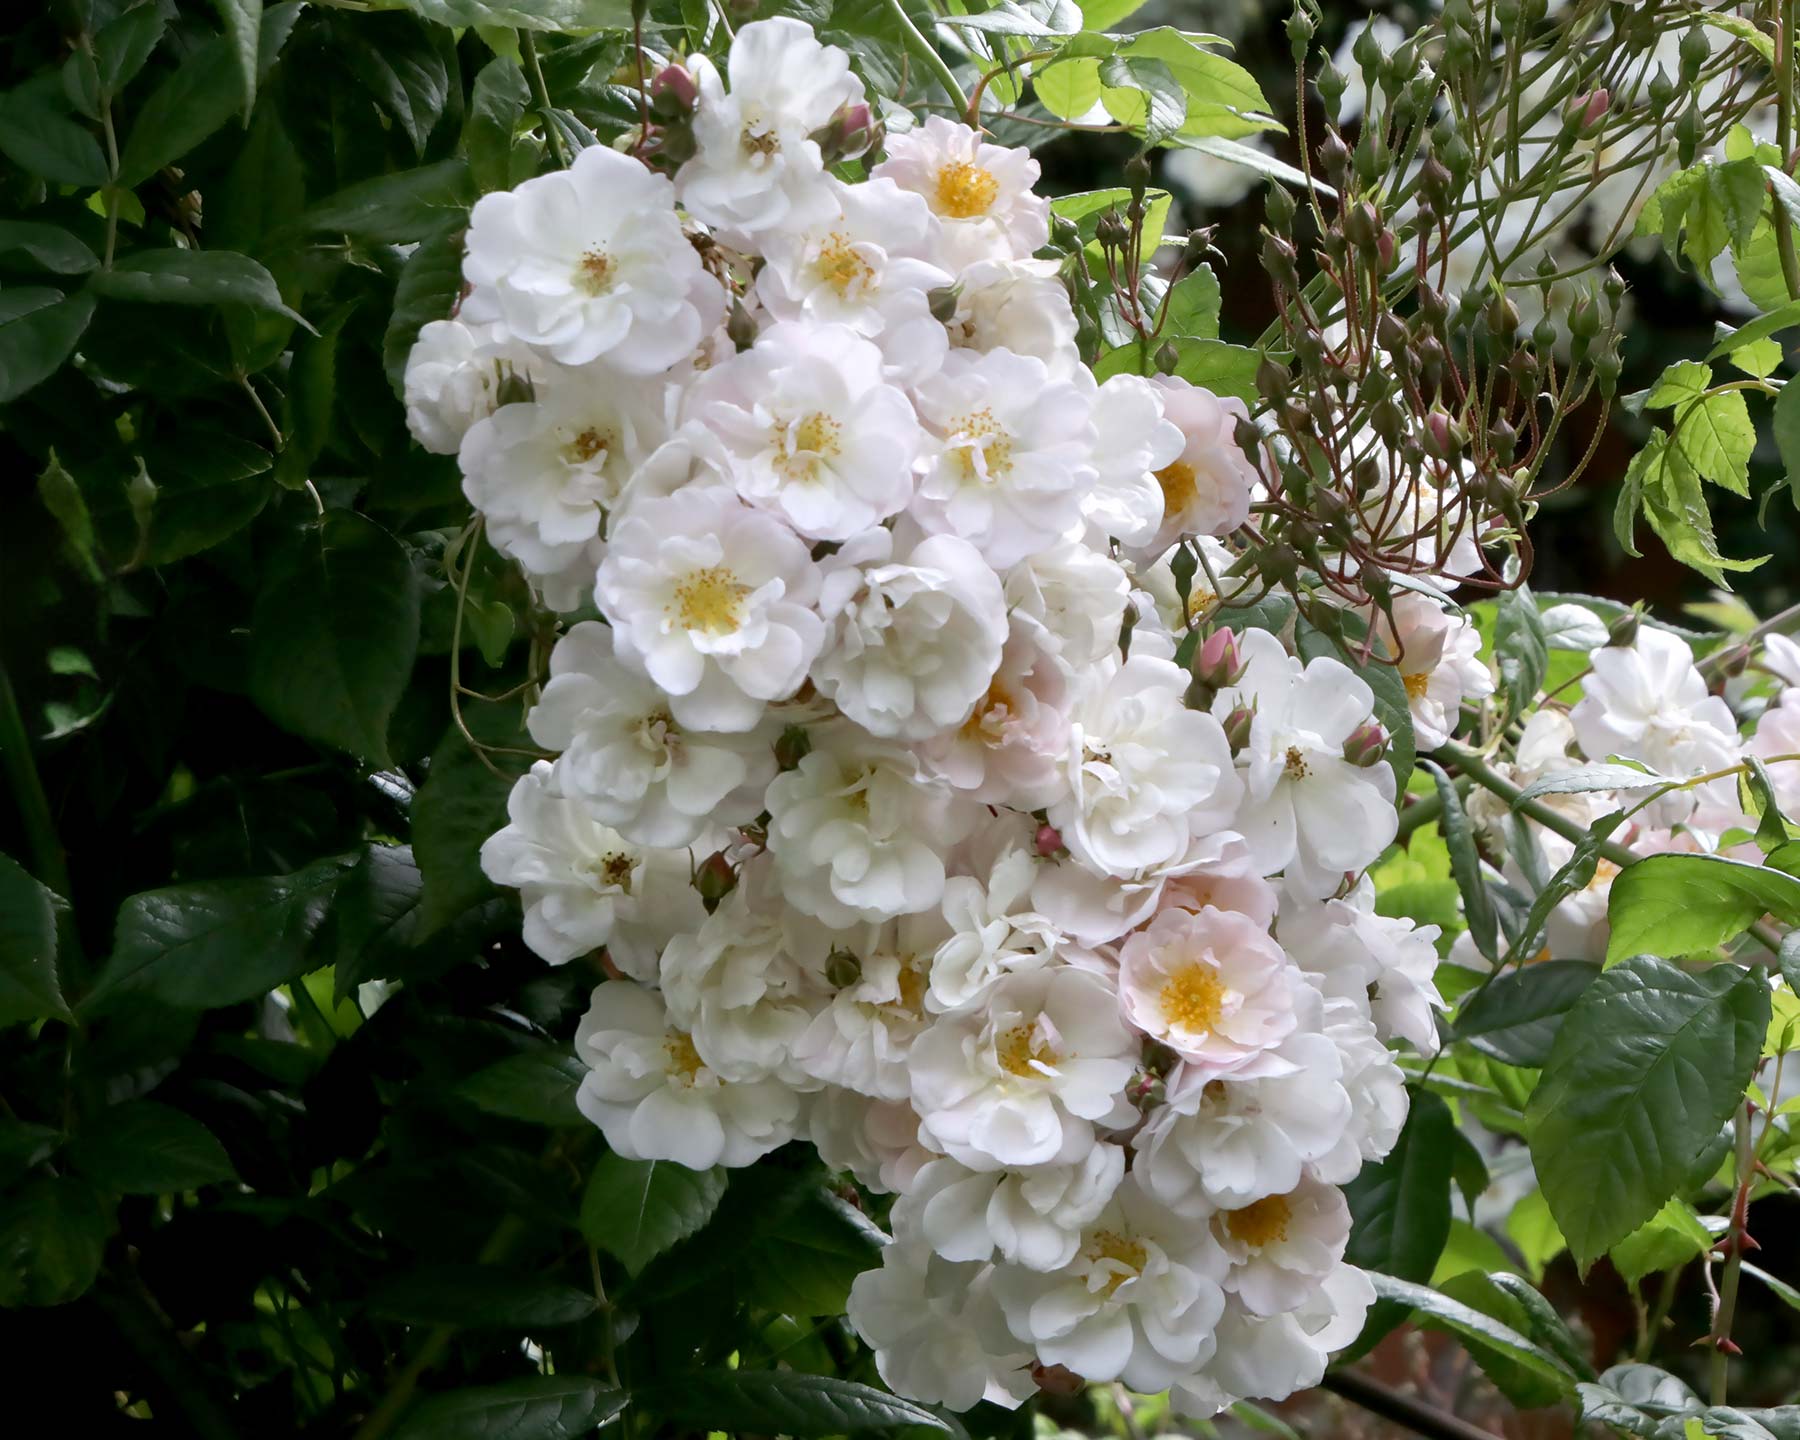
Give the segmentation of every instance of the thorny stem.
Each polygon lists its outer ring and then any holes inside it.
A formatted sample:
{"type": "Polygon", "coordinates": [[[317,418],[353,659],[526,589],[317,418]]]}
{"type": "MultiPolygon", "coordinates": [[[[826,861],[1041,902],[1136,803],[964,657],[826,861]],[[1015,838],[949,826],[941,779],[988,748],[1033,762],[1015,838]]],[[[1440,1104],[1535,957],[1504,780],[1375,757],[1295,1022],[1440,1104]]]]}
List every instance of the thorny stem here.
{"type": "Polygon", "coordinates": [[[1733,1197],[1728,1229],[1721,1241],[1725,1254],[1717,1307],[1709,1340],[1712,1346],[1710,1400],[1714,1406],[1724,1405],[1728,1397],[1730,1356],[1740,1352],[1731,1335],[1741,1274],[1743,1250],[1751,1243],[1746,1231],[1748,1200],[1755,1172],[1748,1108],[1740,1105],[1734,1118],[1734,1132],[1737,1182],[1733,1197]]]}

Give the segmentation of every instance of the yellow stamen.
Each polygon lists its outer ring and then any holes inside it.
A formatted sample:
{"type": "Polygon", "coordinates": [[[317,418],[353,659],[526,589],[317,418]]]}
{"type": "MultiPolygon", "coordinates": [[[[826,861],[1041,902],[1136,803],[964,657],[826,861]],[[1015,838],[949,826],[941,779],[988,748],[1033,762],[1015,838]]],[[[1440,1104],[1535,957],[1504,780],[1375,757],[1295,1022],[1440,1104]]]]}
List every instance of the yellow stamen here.
{"type": "Polygon", "coordinates": [[[1008,1073],[1022,1078],[1041,1076],[1044,1069],[1054,1067],[1061,1058],[1032,1024],[1021,1024],[1004,1033],[996,1042],[996,1057],[1000,1067],[1008,1073]]]}
{"type": "Polygon", "coordinates": [[[1226,988],[1214,967],[1195,961],[1184,966],[1167,979],[1158,994],[1158,1003],[1166,1026],[1192,1033],[1210,1033],[1216,1029],[1222,1017],[1226,988]]]}
{"type": "Polygon", "coordinates": [[[579,262],[576,277],[576,285],[590,296],[599,296],[611,288],[616,268],[615,262],[602,251],[595,249],[585,253],[579,262]]]}
{"type": "Polygon", "coordinates": [[[820,460],[839,455],[841,423],[826,414],[815,412],[804,418],[792,431],[791,444],[787,425],[776,423],[772,433],[772,443],[776,452],[773,467],[785,478],[791,480],[812,480],[816,477],[820,460]]]}
{"type": "Polygon", "coordinates": [[[935,209],[940,215],[958,219],[978,218],[986,215],[998,197],[999,183],[990,171],[971,162],[953,161],[943,166],[938,172],[935,189],[935,209]]]}
{"type": "Polygon", "coordinates": [[[841,233],[833,232],[822,245],[814,266],[820,280],[834,288],[840,297],[847,297],[853,287],[865,286],[874,280],[874,270],[863,257],[857,253],[849,239],[841,233]]]}
{"type": "Polygon", "coordinates": [[[1086,1248],[1086,1257],[1090,1263],[1111,1262],[1120,1268],[1113,1271],[1106,1279],[1106,1291],[1110,1296],[1125,1280],[1140,1276],[1147,1259],[1146,1247],[1132,1237],[1108,1230],[1100,1230],[1093,1233],[1086,1248]]]}
{"type": "Polygon", "coordinates": [[[1306,779],[1311,774],[1304,755],[1298,746],[1289,746],[1285,753],[1284,773],[1287,778],[1298,780],[1306,779]]]}
{"type": "Polygon", "coordinates": [[[1421,671],[1402,674],[1403,687],[1410,700],[1417,700],[1424,698],[1427,692],[1430,676],[1429,672],[1421,671]]]}
{"type": "Polygon", "coordinates": [[[735,631],[742,622],[742,603],[750,588],[740,582],[730,569],[718,565],[689,572],[674,592],[682,626],[720,636],[735,631]]]}
{"type": "Polygon", "coordinates": [[[984,407],[960,418],[953,426],[953,439],[966,442],[953,451],[955,461],[959,464],[964,480],[972,482],[995,479],[1006,474],[1012,466],[1012,438],[998,422],[990,408],[984,407]],[[982,458],[978,468],[975,458],[978,452],[982,458]]]}
{"type": "Polygon", "coordinates": [[[1227,1211],[1224,1216],[1225,1227],[1233,1238],[1252,1249],[1259,1249],[1286,1239],[1292,1212],[1286,1196],[1275,1195],[1258,1200],[1243,1208],[1227,1211]]]}
{"type": "Polygon", "coordinates": [[[665,1040],[665,1051],[673,1074],[683,1083],[690,1086],[696,1082],[699,1073],[705,1066],[687,1031],[671,1030],[665,1040]]]}
{"type": "Polygon", "coordinates": [[[583,430],[564,447],[565,458],[572,464],[588,464],[612,448],[612,436],[608,432],[590,427],[583,430]]]}
{"type": "Polygon", "coordinates": [[[1182,460],[1178,460],[1154,473],[1163,493],[1166,515],[1178,514],[1189,508],[1197,498],[1196,473],[1193,466],[1182,460]]]}

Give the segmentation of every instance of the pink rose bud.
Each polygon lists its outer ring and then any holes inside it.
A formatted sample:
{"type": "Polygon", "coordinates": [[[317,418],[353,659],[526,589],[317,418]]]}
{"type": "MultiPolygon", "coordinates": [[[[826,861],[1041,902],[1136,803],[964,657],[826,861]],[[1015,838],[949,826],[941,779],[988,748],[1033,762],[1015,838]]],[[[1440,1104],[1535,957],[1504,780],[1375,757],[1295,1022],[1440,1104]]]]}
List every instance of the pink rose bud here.
{"type": "Polygon", "coordinates": [[[682,64],[670,63],[651,80],[650,93],[654,110],[659,116],[670,118],[691,112],[697,103],[697,85],[691,73],[682,64]]]}
{"type": "Polygon", "coordinates": [[[1207,637],[1199,649],[1194,667],[1195,677],[1216,691],[1235,684],[1244,674],[1247,664],[1242,656],[1237,634],[1229,628],[1220,628],[1207,637]]]}
{"type": "Polygon", "coordinates": [[[1064,843],[1059,831],[1050,824],[1046,823],[1039,826],[1034,837],[1034,845],[1036,852],[1041,858],[1052,859],[1064,854],[1065,848],[1064,843]]]}
{"type": "Polygon", "coordinates": [[[832,164],[855,158],[868,150],[875,141],[880,130],[868,105],[862,101],[842,105],[826,125],[810,137],[819,144],[825,163],[832,164]]]}
{"type": "Polygon", "coordinates": [[[1389,737],[1380,724],[1372,720],[1363,724],[1346,739],[1343,749],[1344,758],[1353,765],[1363,768],[1371,768],[1383,762],[1387,752],[1389,737]]]}
{"type": "Polygon", "coordinates": [[[1392,230],[1383,225],[1377,237],[1377,250],[1381,267],[1384,272],[1392,268],[1396,251],[1396,240],[1392,230]]]}
{"type": "Polygon", "coordinates": [[[1249,742],[1254,716],[1254,708],[1241,703],[1228,715],[1223,727],[1229,745],[1234,755],[1243,749],[1249,742]]]}
{"type": "Polygon", "coordinates": [[[1085,1386],[1085,1379],[1060,1364],[1046,1365],[1040,1363],[1032,1365],[1031,1377],[1040,1390],[1048,1394],[1068,1396],[1078,1394],[1085,1386]]]}
{"type": "Polygon", "coordinates": [[[720,901],[734,889],[737,883],[737,875],[726,852],[722,849],[709,856],[696,870],[693,882],[710,914],[720,901]]]}
{"type": "Polygon", "coordinates": [[[1584,134],[1593,129],[1609,110],[1610,98],[1608,89],[1600,88],[1576,99],[1571,106],[1578,133],[1584,134]]]}
{"type": "Polygon", "coordinates": [[[1449,417],[1442,409],[1435,408],[1428,414],[1426,424],[1429,435],[1440,455],[1448,454],[1451,444],[1451,433],[1449,417]]]}

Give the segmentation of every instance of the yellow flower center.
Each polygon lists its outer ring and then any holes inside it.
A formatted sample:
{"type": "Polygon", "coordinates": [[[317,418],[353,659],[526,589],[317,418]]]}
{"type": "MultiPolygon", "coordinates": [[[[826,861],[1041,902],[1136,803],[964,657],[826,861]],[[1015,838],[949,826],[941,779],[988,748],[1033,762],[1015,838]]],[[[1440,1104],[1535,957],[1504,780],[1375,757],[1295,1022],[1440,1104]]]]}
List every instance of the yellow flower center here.
{"type": "Polygon", "coordinates": [[[1587,885],[1587,890],[1595,890],[1617,876],[1620,868],[1617,864],[1609,860],[1602,858],[1597,860],[1593,877],[1587,885]]]}
{"type": "Polygon", "coordinates": [[[990,408],[984,407],[963,416],[954,426],[953,438],[964,442],[952,452],[965,481],[974,482],[990,481],[1006,474],[1012,467],[1012,438],[999,423],[990,408]]]}
{"type": "Polygon", "coordinates": [[[633,867],[632,857],[623,853],[611,852],[602,856],[593,867],[594,873],[605,884],[622,890],[629,894],[633,867]]]}
{"type": "Polygon", "coordinates": [[[739,581],[734,572],[722,565],[691,571],[675,588],[674,594],[682,625],[689,630],[700,630],[715,635],[731,634],[742,622],[742,603],[750,588],[739,581]]]}
{"type": "Polygon", "coordinates": [[[1286,1196],[1275,1195],[1258,1200],[1248,1206],[1226,1212],[1224,1216],[1225,1227],[1233,1238],[1252,1249],[1259,1249],[1286,1239],[1292,1212],[1286,1196]]]}
{"type": "Polygon", "coordinates": [[[564,447],[565,458],[571,464],[588,464],[612,449],[613,439],[611,433],[592,427],[583,430],[564,447]]]}
{"type": "Polygon", "coordinates": [[[1061,1058],[1032,1024],[1022,1024],[1013,1027],[996,1040],[996,1057],[1000,1067],[1008,1073],[1021,1078],[1042,1076],[1044,1069],[1055,1066],[1061,1058]]]}
{"type": "Polygon", "coordinates": [[[704,1064],[687,1031],[671,1030],[665,1040],[665,1051],[672,1074],[685,1085],[694,1085],[704,1064]]]}
{"type": "Polygon", "coordinates": [[[1186,608],[1186,618],[1190,626],[1215,603],[1218,597],[1215,592],[1196,584],[1190,590],[1186,608]]]}
{"type": "Polygon", "coordinates": [[[1284,766],[1284,776],[1294,780],[1303,780],[1309,776],[1310,770],[1303,753],[1299,747],[1290,745],[1286,750],[1284,766]]]}
{"type": "Polygon", "coordinates": [[[852,288],[869,284],[874,279],[874,271],[864,258],[856,252],[847,236],[834,231],[825,241],[814,265],[820,280],[834,288],[840,297],[847,297],[852,288]]]}
{"type": "Polygon", "coordinates": [[[905,956],[896,977],[900,1006],[915,1015],[921,1013],[927,986],[926,977],[918,966],[914,956],[905,956]]]}
{"type": "Polygon", "coordinates": [[[1163,493],[1166,515],[1178,514],[1188,509],[1197,499],[1196,473],[1193,466],[1182,460],[1178,460],[1154,473],[1163,493]]]}
{"type": "Polygon", "coordinates": [[[1109,1261],[1118,1268],[1112,1270],[1106,1281],[1106,1291],[1110,1295],[1126,1280],[1140,1275],[1147,1260],[1146,1247],[1131,1236],[1108,1230],[1098,1230],[1091,1235],[1086,1250],[1086,1257],[1091,1265],[1109,1261]]]}
{"type": "Polygon", "coordinates": [[[953,160],[939,170],[936,181],[934,207],[939,214],[950,218],[963,219],[977,218],[987,215],[998,196],[999,183],[989,170],[970,162],[953,160]]]}
{"type": "Polygon", "coordinates": [[[771,131],[759,133],[746,126],[741,133],[741,147],[745,153],[766,157],[779,152],[781,147],[778,135],[771,131]]]}
{"type": "Polygon", "coordinates": [[[996,675],[985,695],[960,730],[965,739],[992,746],[1000,743],[1004,736],[1005,721],[1018,712],[1018,701],[1007,689],[1003,680],[996,675]]]}
{"type": "Polygon", "coordinates": [[[1410,700],[1420,700],[1426,696],[1431,673],[1425,671],[1405,673],[1401,676],[1404,689],[1410,700]]]}
{"type": "Polygon", "coordinates": [[[1158,1002],[1165,1024],[1170,1028],[1195,1033],[1208,1033],[1216,1029],[1223,1013],[1226,987],[1213,966],[1197,961],[1183,966],[1166,980],[1158,994],[1158,1002]]]}
{"type": "Polygon", "coordinates": [[[575,278],[576,285],[589,296],[596,297],[610,289],[613,282],[616,266],[612,258],[596,248],[585,253],[579,261],[575,278]]]}
{"type": "Polygon", "coordinates": [[[806,417],[790,431],[788,426],[778,422],[773,428],[772,441],[776,454],[773,467],[787,480],[813,480],[816,476],[820,461],[840,454],[840,422],[825,414],[816,412],[806,417]]]}

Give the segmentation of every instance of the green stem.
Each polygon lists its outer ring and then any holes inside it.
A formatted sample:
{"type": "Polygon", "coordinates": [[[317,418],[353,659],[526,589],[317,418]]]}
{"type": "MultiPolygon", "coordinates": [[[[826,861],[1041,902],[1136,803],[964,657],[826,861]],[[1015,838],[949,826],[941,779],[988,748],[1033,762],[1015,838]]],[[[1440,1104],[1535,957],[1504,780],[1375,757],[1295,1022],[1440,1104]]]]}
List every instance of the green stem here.
{"type": "Polygon", "coordinates": [[[885,0],[886,7],[894,17],[910,50],[934,75],[956,106],[958,115],[967,117],[970,108],[968,98],[946,62],[931,42],[917,27],[899,0],[885,0]]]}
{"type": "Polygon", "coordinates": [[[531,31],[522,28],[518,32],[521,51],[535,103],[540,113],[548,140],[559,167],[568,168],[569,160],[561,131],[554,117],[552,106],[531,31]]]}
{"type": "Polygon", "coordinates": [[[70,898],[70,880],[65,854],[55,827],[52,812],[33,758],[29,736],[6,667],[0,661],[0,757],[32,850],[34,871],[39,879],[66,900],[70,898]]]}
{"type": "MultiPolygon", "coordinates": [[[[1508,802],[1512,808],[1573,843],[1580,843],[1588,838],[1588,828],[1536,800],[1523,798],[1522,789],[1498,774],[1475,753],[1450,743],[1435,752],[1439,758],[1454,766],[1476,784],[1508,802]]],[[[1635,864],[1644,857],[1615,841],[1602,841],[1598,848],[1598,854],[1622,868],[1635,864]]],[[[1779,952],[1782,937],[1764,922],[1758,921],[1749,927],[1748,933],[1773,954],[1779,952]]]]}
{"type": "MultiPolygon", "coordinates": [[[[1434,789],[1429,795],[1416,797],[1399,813],[1397,840],[1403,840],[1418,828],[1435,821],[1440,817],[1443,806],[1442,795],[1434,789]]],[[[1473,783],[1467,776],[1457,777],[1453,783],[1457,793],[1465,798],[1473,783]]]]}
{"type": "MultiPolygon", "coordinates": [[[[1793,142],[1794,72],[1794,30],[1796,19],[1794,0],[1783,0],[1778,9],[1779,21],[1777,41],[1777,144],[1781,154],[1779,163],[1786,174],[1793,142]]],[[[1796,256],[1793,228],[1777,204],[1774,215],[1781,268],[1790,299],[1800,299],[1800,257],[1796,256]]]]}

